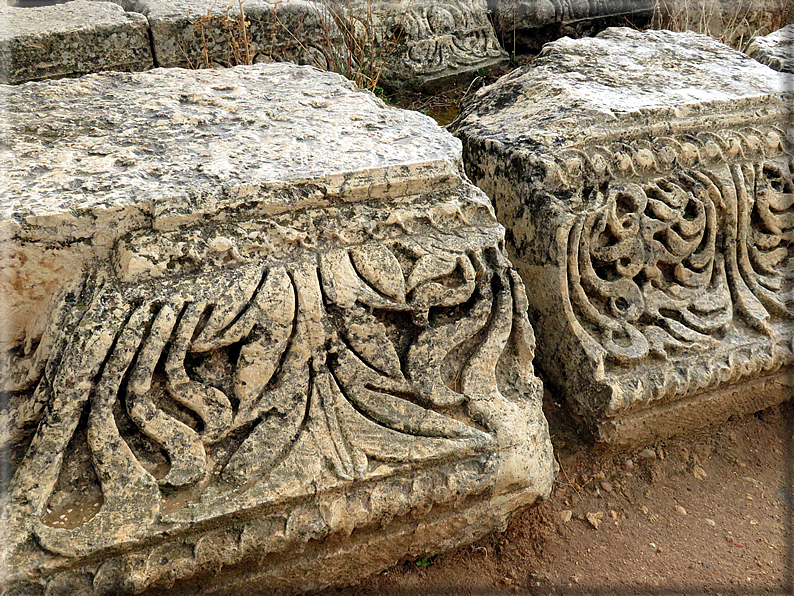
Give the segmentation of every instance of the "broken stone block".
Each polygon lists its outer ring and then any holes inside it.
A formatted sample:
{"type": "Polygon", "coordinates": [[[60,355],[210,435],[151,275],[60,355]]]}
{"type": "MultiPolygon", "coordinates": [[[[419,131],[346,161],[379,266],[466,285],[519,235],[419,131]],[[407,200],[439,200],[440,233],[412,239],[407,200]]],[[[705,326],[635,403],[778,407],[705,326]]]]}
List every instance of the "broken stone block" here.
{"type": "Polygon", "coordinates": [[[539,51],[544,43],[564,36],[579,37],[586,35],[592,35],[612,25],[625,25],[627,21],[640,26],[648,23],[659,0],[487,0],[496,34],[506,49],[519,48],[523,51],[539,51]]]}
{"type": "Polygon", "coordinates": [[[486,0],[401,0],[386,2],[373,2],[369,0],[332,0],[331,5],[344,22],[344,28],[352,34],[353,59],[361,63],[375,63],[380,82],[391,88],[411,87],[416,88],[436,86],[466,77],[473,77],[478,70],[492,67],[506,61],[508,56],[499,44],[490,21],[486,0]]]}
{"type": "Polygon", "coordinates": [[[534,341],[523,283],[506,259],[504,233],[486,196],[462,177],[460,142],[420,113],[391,109],[338,75],[287,63],[209,70],[157,69],[143,73],[95,75],[2,88],[6,100],[1,161],[6,182],[0,200],[0,290],[3,296],[2,377],[4,402],[0,415],[3,473],[3,586],[27,594],[201,593],[206,594],[297,592],[351,583],[399,561],[446,550],[504,527],[510,512],[549,494],[555,472],[550,440],[541,408],[541,384],[532,371],[534,341]]]}
{"type": "Polygon", "coordinates": [[[790,73],[794,73],[794,24],[790,24],[768,35],[753,38],[746,51],[749,56],[779,71],[790,73]]]}
{"type": "Polygon", "coordinates": [[[0,82],[13,83],[77,75],[108,70],[132,71],[149,69],[153,66],[146,19],[141,14],[127,13],[115,4],[76,0],[64,4],[27,8],[4,6],[0,8],[0,82]]]}
{"type": "Polygon", "coordinates": [[[467,175],[493,199],[500,222],[506,225],[509,251],[527,286],[531,319],[538,337],[538,365],[546,381],[566,397],[571,409],[598,440],[615,443],[641,443],[760,409],[791,397],[793,388],[794,266],[794,183],[792,179],[791,76],[778,73],[708,37],[692,33],[611,29],[592,39],[555,41],[533,62],[481,90],[452,127],[463,143],[467,175]]]}

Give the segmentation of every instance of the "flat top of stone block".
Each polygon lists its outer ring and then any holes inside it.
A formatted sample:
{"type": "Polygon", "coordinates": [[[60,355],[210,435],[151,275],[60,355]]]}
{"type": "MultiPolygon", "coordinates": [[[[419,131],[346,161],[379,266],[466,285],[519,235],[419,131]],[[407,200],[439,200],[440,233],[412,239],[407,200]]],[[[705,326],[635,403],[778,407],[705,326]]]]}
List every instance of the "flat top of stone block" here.
{"type": "Polygon", "coordinates": [[[27,35],[44,34],[50,35],[54,33],[86,29],[100,25],[109,27],[129,22],[130,18],[120,5],[110,2],[102,2],[83,0],[75,0],[66,3],[50,6],[23,8],[7,6],[0,7],[0,42],[27,35]]]}
{"type": "Polygon", "coordinates": [[[564,38],[546,45],[540,55],[532,64],[517,70],[478,92],[477,100],[459,117],[457,131],[480,131],[488,137],[508,143],[536,143],[542,139],[553,144],[566,143],[594,135],[598,136],[615,127],[646,126],[684,118],[697,106],[699,118],[713,106],[713,113],[736,111],[756,99],[783,93],[794,85],[792,77],[777,72],[705,35],[654,30],[642,32],[627,28],[611,28],[592,38],[576,39],[564,38]]]}
{"type": "Polygon", "coordinates": [[[5,185],[0,204],[5,235],[38,227],[71,225],[71,237],[89,234],[98,211],[120,211],[132,207],[154,218],[154,227],[175,227],[186,217],[195,218],[243,203],[260,203],[265,211],[275,213],[303,206],[321,206],[333,198],[357,201],[424,191],[426,186],[450,177],[457,179],[461,143],[438,127],[432,119],[418,113],[390,108],[370,93],[361,92],[341,76],[291,64],[264,64],[220,70],[157,69],[142,73],[100,73],[72,79],[0,87],[5,98],[0,169],[5,185]],[[294,195],[279,194],[286,186],[317,185],[297,202],[294,195]],[[180,214],[169,225],[164,221],[168,214],[180,214]]]}

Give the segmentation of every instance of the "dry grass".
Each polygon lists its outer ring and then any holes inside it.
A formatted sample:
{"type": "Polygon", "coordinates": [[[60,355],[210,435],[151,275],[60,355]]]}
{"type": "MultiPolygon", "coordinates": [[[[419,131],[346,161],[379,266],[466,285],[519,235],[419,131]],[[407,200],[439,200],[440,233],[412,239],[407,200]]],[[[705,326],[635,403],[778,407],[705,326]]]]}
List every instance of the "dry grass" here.
{"type": "Polygon", "coordinates": [[[299,61],[342,74],[361,88],[380,92],[379,81],[385,67],[397,47],[402,35],[407,9],[387,36],[378,34],[374,12],[375,0],[319,0],[317,14],[307,12],[297,19],[285,20],[281,9],[289,3],[276,1],[269,24],[246,15],[241,0],[225,5],[224,12],[219,13],[211,9],[193,22],[188,44],[199,48],[198,57],[182,47],[182,52],[189,68],[211,68],[217,59],[224,66],[246,65],[261,61],[299,61]],[[252,24],[268,33],[255,42],[250,32],[252,24]],[[223,56],[218,56],[217,46],[224,46],[223,56]],[[309,24],[305,20],[311,15],[313,22],[309,24]],[[314,43],[305,41],[311,37],[314,43]]]}
{"type": "Polygon", "coordinates": [[[752,38],[759,35],[766,35],[786,25],[794,14],[794,5],[788,0],[656,0],[651,27],[676,31],[693,31],[711,36],[740,51],[744,51],[752,38]]]}

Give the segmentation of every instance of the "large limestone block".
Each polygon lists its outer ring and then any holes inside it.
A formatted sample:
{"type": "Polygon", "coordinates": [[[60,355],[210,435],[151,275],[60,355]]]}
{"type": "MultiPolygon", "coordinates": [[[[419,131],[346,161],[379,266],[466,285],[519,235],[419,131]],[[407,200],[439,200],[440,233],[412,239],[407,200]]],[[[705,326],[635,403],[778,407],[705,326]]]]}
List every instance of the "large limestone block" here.
{"type": "Polygon", "coordinates": [[[83,74],[108,70],[134,71],[152,68],[152,57],[146,18],[139,14],[127,13],[115,4],[76,0],[63,4],[30,8],[4,6],[0,7],[0,81],[13,83],[83,74]]]}
{"type": "Polygon", "coordinates": [[[336,14],[342,16],[347,30],[355,33],[354,58],[363,63],[372,62],[375,66],[372,73],[380,75],[380,82],[392,88],[409,87],[432,87],[474,75],[479,69],[486,69],[506,61],[508,56],[499,44],[491,23],[486,0],[393,0],[378,2],[370,0],[329,0],[336,14]]]}
{"type": "Polygon", "coordinates": [[[766,36],[761,36],[753,38],[746,51],[748,55],[762,63],[782,72],[794,73],[794,24],[790,24],[766,36]]]}
{"type": "Polygon", "coordinates": [[[538,338],[539,368],[599,440],[620,443],[641,442],[762,408],[790,397],[794,388],[792,338],[794,331],[794,186],[792,168],[790,113],[792,80],[707,37],[690,33],[612,29],[591,40],[562,39],[549,45],[533,64],[514,72],[481,91],[452,127],[463,141],[467,173],[494,201],[499,219],[507,226],[509,251],[528,288],[531,316],[538,338]]]}
{"type": "Polygon", "coordinates": [[[15,594],[111,594],[153,592],[220,594],[292,592],[350,583],[400,560],[445,550],[504,526],[511,511],[550,493],[554,463],[541,403],[541,386],[532,369],[534,337],[527,319],[525,287],[506,259],[503,232],[485,195],[461,176],[461,143],[419,113],[392,109],[337,75],[287,63],[212,70],[158,69],[144,73],[109,74],[7,87],[2,152],[5,187],[2,197],[3,395],[2,452],[7,454],[3,491],[3,582],[15,594]]]}

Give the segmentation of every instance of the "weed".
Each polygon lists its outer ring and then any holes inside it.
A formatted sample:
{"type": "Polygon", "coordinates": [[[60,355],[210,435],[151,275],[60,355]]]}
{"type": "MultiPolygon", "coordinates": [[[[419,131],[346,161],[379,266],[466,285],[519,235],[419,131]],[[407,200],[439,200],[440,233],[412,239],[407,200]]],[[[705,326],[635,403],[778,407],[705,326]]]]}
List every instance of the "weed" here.
{"type": "Polygon", "coordinates": [[[420,568],[425,568],[431,565],[432,563],[430,559],[431,558],[425,557],[414,561],[415,565],[420,568]]]}
{"type": "Polygon", "coordinates": [[[698,0],[656,0],[654,7],[651,28],[684,31],[688,30],[709,35],[738,50],[745,51],[752,37],[770,33],[786,25],[794,14],[794,6],[787,0],[698,0]]]}
{"type": "Polygon", "coordinates": [[[283,18],[283,10],[291,7],[289,2],[282,0],[275,2],[268,23],[252,18],[245,13],[241,0],[237,0],[225,6],[225,12],[219,13],[212,8],[194,21],[181,50],[189,68],[211,68],[217,59],[225,66],[251,64],[257,61],[280,61],[287,60],[311,63],[316,66],[339,73],[351,80],[359,87],[376,93],[385,100],[379,81],[386,65],[399,44],[410,6],[406,7],[388,33],[380,32],[374,9],[376,0],[318,0],[314,11],[305,8],[302,17],[283,18]],[[260,33],[257,37],[251,34],[252,22],[260,33]],[[311,14],[311,22],[306,21],[311,14]]]}

